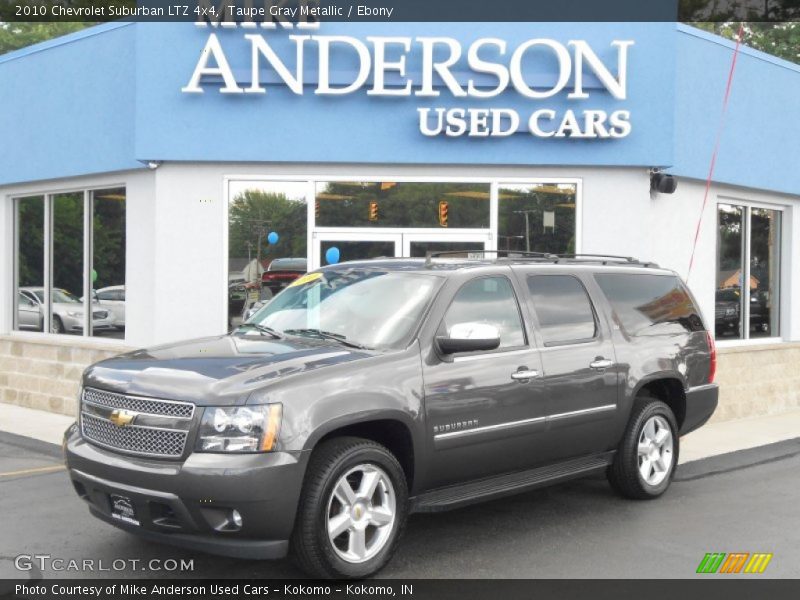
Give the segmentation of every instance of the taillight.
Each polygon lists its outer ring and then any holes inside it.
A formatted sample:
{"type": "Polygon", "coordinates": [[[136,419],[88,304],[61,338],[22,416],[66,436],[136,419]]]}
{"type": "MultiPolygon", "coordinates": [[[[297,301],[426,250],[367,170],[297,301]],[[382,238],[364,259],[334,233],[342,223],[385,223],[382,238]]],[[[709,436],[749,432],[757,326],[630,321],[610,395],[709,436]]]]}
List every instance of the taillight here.
{"type": "Polygon", "coordinates": [[[707,331],[707,343],[710,356],[709,372],[708,379],[708,383],[713,383],[716,375],[717,359],[716,348],[715,344],[714,339],[710,331],[707,331]]]}

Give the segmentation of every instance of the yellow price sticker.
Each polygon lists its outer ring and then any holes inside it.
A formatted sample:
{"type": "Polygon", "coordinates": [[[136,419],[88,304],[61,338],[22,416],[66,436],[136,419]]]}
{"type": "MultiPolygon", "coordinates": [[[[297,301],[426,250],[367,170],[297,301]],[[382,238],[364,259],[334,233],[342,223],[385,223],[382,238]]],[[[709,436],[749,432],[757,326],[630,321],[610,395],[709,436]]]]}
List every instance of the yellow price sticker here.
{"type": "Polygon", "coordinates": [[[322,277],[322,273],[316,272],[312,272],[300,277],[292,282],[288,287],[300,286],[317,280],[322,277]]]}

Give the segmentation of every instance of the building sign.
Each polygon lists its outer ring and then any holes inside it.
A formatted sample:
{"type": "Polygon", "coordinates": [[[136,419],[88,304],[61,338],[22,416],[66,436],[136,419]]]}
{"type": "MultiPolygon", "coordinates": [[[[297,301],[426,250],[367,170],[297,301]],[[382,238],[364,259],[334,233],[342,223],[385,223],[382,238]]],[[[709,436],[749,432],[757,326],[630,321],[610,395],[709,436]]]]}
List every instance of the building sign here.
{"type": "MultiPolygon", "coordinates": [[[[268,93],[262,79],[262,69],[267,65],[293,94],[302,95],[313,88],[314,95],[343,96],[359,92],[372,96],[414,97],[424,101],[441,97],[489,100],[512,90],[521,97],[531,101],[533,107],[527,113],[506,107],[483,107],[421,106],[416,109],[420,132],[426,136],[493,138],[510,136],[522,128],[537,138],[624,138],[631,133],[631,113],[623,108],[611,111],[596,108],[556,110],[547,101],[565,94],[568,100],[591,101],[595,95],[609,95],[620,102],[627,99],[628,52],[634,41],[616,40],[609,45],[616,57],[605,63],[585,40],[570,40],[565,43],[547,38],[529,39],[513,47],[501,38],[478,38],[465,47],[459,40],[449,37],[368,36],[364,39],[340,35],[318,35],[304,30],[319,24],[301,24],[287,37],[293,47],[293,61],[287,61],[276,53],[265,33],[254,31],[255,23],[241,24],[244,33],[240,43],[246,44],[250,55],[249,82],[238,81],[230,64],[225,49],[216,33],[210,32],[188,81],[181,91],[193,94],[203,93],[212,78],[219,93],[264,95],[268,93]],[[331,65],[333,54],[347,53],[358,61],[352,76],[347,82],[332,82],[331,65]],[[523,66],[536,61],[555,74],[546,85],[533,86],[525,77],[523,66]],[[319,69],[315,87],[305,86],[304,63],[312,55],[319,69]],[[420,73],[413,81],[407,74],[407,59],[411,54],[421,57],[420,73]],[[465,56],[468,69],[466,76],[456,77],[455,70],[465,56]],[[587,73],[591,73],[599,85],[587,83],[587,73]]],[[[222,27],[237,27],[238,23],[221,23],[222,27]]]]}

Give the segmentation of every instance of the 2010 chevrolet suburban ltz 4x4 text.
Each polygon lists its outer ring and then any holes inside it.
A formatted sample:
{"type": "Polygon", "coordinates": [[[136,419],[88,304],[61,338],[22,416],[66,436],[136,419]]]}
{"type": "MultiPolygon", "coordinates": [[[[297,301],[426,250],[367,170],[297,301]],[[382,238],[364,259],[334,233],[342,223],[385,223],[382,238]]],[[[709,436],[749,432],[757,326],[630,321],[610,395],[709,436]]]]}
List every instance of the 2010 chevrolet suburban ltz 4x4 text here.
{"type": "Polygon", "coordinates": [[[627,258],[547,255],[470,259],[439,255],[421,259],[377,259],[330,266],[300,277],[231,334],[136,351],[89,366],[83,377],[79,422],[66,432],[66,460],[75,489],[99,519],[154,540],[239,557],[276,558],[291,551],[307,573],[320,577],[364,577],[382,567],[392,555],[410,511],[438,511],[603,471],[621,496],[639,499],[656,498],[668,488],[678,460],[679,436],[702,425],[717,407],[714,343],[687,288],[673,272],[627,258]]]}

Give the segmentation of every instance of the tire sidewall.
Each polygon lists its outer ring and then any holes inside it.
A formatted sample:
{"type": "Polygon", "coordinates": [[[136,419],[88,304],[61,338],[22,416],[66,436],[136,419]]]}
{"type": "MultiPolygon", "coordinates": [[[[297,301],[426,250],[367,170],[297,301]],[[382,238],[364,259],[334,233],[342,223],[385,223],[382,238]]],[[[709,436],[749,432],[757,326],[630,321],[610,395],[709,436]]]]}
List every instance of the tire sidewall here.
{"type": "Polygon", "coordinates": [[[657,497],[665,492],[674,477],[679,458],[679,442],[677,422],[671,409],[663,402],[656,400],[649,400],[637,417],[634,429],[635,435],[632,439],[633,448],[630,454],[633,462],[632,467],[636,472],[639,485],[644,493],[652,497],[657,497]],[[651,485],[646,482],[639,471],[638,456],[638,442],[646,422],[654,416],[659,416],[665,419],[671,430],[673,445],[673,455],[668,476],[659,485],[651,485]]]}
{"type": "Polygon", "coordinates": [[[337,462],[333,468],[328,471],[316,509],[315,526],[317,541],[327,563],[333,567],[337,575],[356,578],[369,576],[385,565],[394,551],[405,524],[408,508],[408,491],[404,473],[398,462],[391,453],[378,447],[362,447],[350,453],[337,462]],[[336,554],[328,537],[327,528],[327,509],[333,489],[340,477],[353,468],[365,464],[372,464],[381,468],[389,477],[394,488],[396,508],[394,526],[389,538],[378,554],[363,563],[350,563],[343,560],[336,554]]]}

